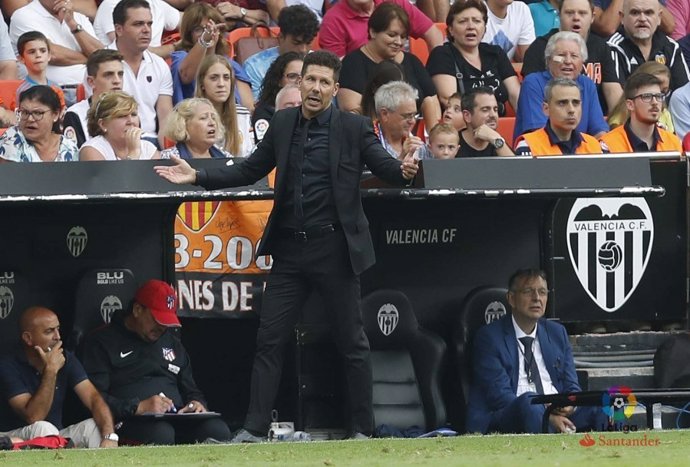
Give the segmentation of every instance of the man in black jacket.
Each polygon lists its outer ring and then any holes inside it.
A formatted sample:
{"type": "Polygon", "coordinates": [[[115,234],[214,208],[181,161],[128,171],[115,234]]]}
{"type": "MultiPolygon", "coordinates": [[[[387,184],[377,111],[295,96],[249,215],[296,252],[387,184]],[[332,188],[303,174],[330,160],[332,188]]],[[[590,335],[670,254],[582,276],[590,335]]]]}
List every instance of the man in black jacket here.
{"type": "Polygon", "coordinates": [[[132,308],[128,313],[115,312],[108,327],[95,332],[85,344],[84,355],[84,366],[93,383],[101,392],[117,421],[122,421],[122,426],[117,430],[122,442],[129,444],[168,444],[202,442],[210,438],[220,441],[230,439],[230,432],[226,424],[219,418],[193,417],[185,416],[160,418],[155,415],[170,413],[182,414],[207,412],[207,405],[193,378],[190,359],[178,337],[169,331],[169,327],[179,327],[180,323],[176,315],[178,301],[173,288],[163,281],[149,280],[137,291],[132,308]]]}
{"type": "Polygon", "coordinates": [[[233,439],[237,442],[257,442],[265,439],[282,369],[283,348],[290,336],[310,290],[317,289],[333,319],[336,345],[344,357],[351,418],[351,437],[369,436],[373,429],[371,375],[369,344],[362,325],[359,274],[375,263],[373,244],[360,199],[360,177],[365,164],[376,175],[391,183],[403,186],[414,177],[418,168],[409,147],[403,150],[403,162],[392,157],[384,150],[367,119],[332,108],[330,104],[337,92],[340,61],[332,52],[317,51],[305,56],[301,79],[302,106],[276,112],[266,134],[254,153],[245,162],[210,172],[196,171],[181,159],[173,159],[174,166],[156,166],[157,173],[173,183],[197,184],[209,189],[252,184],[276,168],[274,207],[267,224],[258,254],[272,254],[274,261],[264,294],[251,385],[251,398],[244,428],[233,439]]]}

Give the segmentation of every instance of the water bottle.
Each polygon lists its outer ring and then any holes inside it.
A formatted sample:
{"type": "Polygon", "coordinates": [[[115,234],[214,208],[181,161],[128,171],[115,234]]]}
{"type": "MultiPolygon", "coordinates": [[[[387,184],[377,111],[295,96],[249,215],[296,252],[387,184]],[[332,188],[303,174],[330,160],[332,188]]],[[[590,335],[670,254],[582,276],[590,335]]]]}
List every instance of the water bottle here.
{"type": "Polygon", "coordinates": [[[652,408],[653,412],[653,429],[658,430],[656,429],[661,429],[663,428],[662,423],[662,408],[661,403],[654,403],[652,408]]]}

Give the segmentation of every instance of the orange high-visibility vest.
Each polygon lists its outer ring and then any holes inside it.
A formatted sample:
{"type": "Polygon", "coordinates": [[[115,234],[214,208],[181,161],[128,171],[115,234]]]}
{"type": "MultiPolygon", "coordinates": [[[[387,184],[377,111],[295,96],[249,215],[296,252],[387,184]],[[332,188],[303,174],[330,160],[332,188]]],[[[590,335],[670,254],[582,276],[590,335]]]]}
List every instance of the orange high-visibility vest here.
{"type": "MultiPolygon", "coordinates": [[[[611,131],[603,135],[600,139],[608,148],[611,153],[627,153],[634,152],[625,130],[624,125],[620,125],[611,131]]],[[[656,148],[652,151],[669,151],[682,152],[682,147],[680,139],[672,133],[661,128],[657,128],[660,137],[657,143],[656,148]]]]}
{"type": "MultiPolygon", "coordinates": [[[[547,130],[543,128],[532,132],[521,135],[516,142],[516,147],[523,138],[527,143],[533,156],[548,156],[563,155],[561,148],[556,144],[551,144],[547,130]]],[[[580,133],[582,141],[576,150],[575,154],[601,154],[602,150],[598,140],[588,134],[580,133]]]]}

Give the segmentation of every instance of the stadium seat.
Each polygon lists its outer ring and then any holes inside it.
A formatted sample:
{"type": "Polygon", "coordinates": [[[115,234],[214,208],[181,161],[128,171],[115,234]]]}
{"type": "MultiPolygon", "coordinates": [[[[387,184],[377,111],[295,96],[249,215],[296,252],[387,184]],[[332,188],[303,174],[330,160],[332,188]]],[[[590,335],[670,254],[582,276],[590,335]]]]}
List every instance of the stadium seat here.
{"type": "Polygon", "coordinates": [[[0,80],[0,105],[1,105],[10,110],[15,110],[16,106],[16,93],[19,86],[22,82],[22,80],[0,80]]]}
{"type": "MultiPolygon", "coordinates": [[[[430,52],[426,43],[423,38],[415,38],[409,37],[409,51],[419,59],[422,63],[422,64],[426,65],[430,52]]],[[[446,37],[446,33],[447,27],[445,23],[435,23],[438,28],[442,31],[444,38],[446,37]]]]}
{"type": "Polygon", "coordinates": [[[238,56],[238,43],[242,40],[248,40],[253,38],[260,38],[255,40],[260,44],[259,49],[268,48],[272,47],[278,43],[276,38],[280,32],[279,27],[272,27],[269,29],[265,27],[254,28],[248,27],[243,27],[232,30],[225,38],[229,48],[228,55],[237,61],[242,64],[247,57],[238,56]],[[258,42],[262,37],[265,40],[258,42]]]}
{"type": "Polygon", "coordinates": [[[379,426],[383,424],[402,430],[415,426],[431,431],[446,424],[446,411],[440,388],[441,374],[446,348],[444,340],[419,326],[410,302],[406,295],[396,290],[378,290],[363,298],[362,307],[365,331],[370,341],[373,378],[373,401],[375,425],[379,426]]]}
{"type": "Polygon", "coordinates": [[[110,317],[114,311],[125,309],[129,307],[137,289],[137,285],[133,273],[128,269],[106,268],[88,270],[78,282],[76,289],[73,329],[66,342],[66,347],[71,350],[77,349],[86,334],[110,321],[110,317]]]}
{"type": "Polygon", "coordinates": [[[30,287],[27,278],[20,272],[13,268],[2,266],[0,272],[0,352],[5,353],[11,350],[19,341],[19,337],[18,326],[20,314],[28,307],[33,305],[30,287]]]}
{"type": "Polygon", "coordinates": [[[453,339],[455,350],[456,367],[459,376],[457,383],[459,387],[456,393],[460,393],[464,401],[463,410],[468,401],[471,372],[471,352],[472,339],[477,330],[482,326],[500,318],[507,313],[510,308],[506,296],[508,289],[491,286],[481,286],[470,291],[464,299],[453,330],[453,339]]]}
{"type": "Polygon", "coordinates": [[[76,90],[76,96],[77,102],[83,101],[83,100],[87,99],[85,86],[82,84],[78,84],[76,90]]]}
{"type": "Polygon", "coordinates": [[[682,141],[682,146],[683,150],[687,153],[690,152],[690,132],[686,134],[682,141]]]}
{"type": "Polygon", "coordinates": [[[502,117],[498,119],[498,124],[497,131],[505,140],[513,148],[513,137],[515,122],[515,116],[510,117],[502,117]]]}

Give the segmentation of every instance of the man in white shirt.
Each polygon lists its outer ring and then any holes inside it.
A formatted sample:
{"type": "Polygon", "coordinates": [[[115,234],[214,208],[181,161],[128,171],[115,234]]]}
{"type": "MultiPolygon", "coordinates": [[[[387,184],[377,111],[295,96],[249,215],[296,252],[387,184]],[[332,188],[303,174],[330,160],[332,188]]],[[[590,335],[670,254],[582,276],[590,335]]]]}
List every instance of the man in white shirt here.
{"type": "Polygon", "coordinates": [[[10,37],[15,53],[18,39],[23,33],[36,30],[40,30],[51,42],[51,59],[46,71],[48,80],[52,81],[62,86],[69,85],[75,86],[83,81],[87,57],[96,50],[103,48],[103,44],[96,39],[92,25],[87,17],[74,11],[71,0],[33,0],[31,3],[15,11],[10,21],[10,37]]]}
{"type": "Polygon", "coordinates": [[[3,17],[1,10],[0,12],[0,80],[8,80],[17,79],[16,55],[13,50],[9,37],[8,29],[3,17]]]}
{"type": "Polygon", "coordinates": [[[155,143],[155,138],[158,138],[159,148],[163,146],[163,136],[157,137],[157,128],[162,128],[172,108],[172,97],[173,91],[172,76],[169,67],[163,59],[147,50],[151,40],[151,29],[153,21],[149,3],[145,0],[122,0],[113,11],[113,18],[115,26],[116,40],[107,47],[111,49],[117,49],[124,57],[124,80],[123,91],[133,96],[139,105],[139,115],[144,137],[155,143]]]}
{"type": "MultiPolygon", "coordinates": [[[[182,13],[163,0],[147,0],[151,8],[151,12],[153,17],[153,21],[149,51],[154,53],[166,59],[172,52],[174,48],[172,44],[165,46],[161,45],[162,36],[164,31],[169,31],[177,29],[181,20],[182,13]]],[[[93,25],[95,32],[100,41],[105,44],[109,44],[115,40],[115,26],[113,20],[113,10],[120,0],[104,0],[99,6],[93,25]]]]}
{"type": "Polygon", "coordinates": [[[528,47],[536,39],[534,24],[529,7],[521,1],[507,0],[485,0],[488,11],[488,20],[485,33],[482,42],[500,46],[512,61],[521,62],[528,47]]]}

